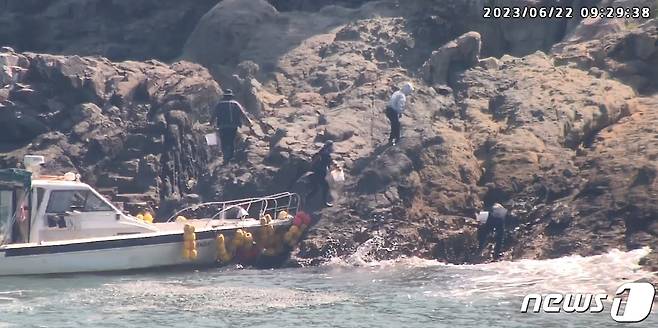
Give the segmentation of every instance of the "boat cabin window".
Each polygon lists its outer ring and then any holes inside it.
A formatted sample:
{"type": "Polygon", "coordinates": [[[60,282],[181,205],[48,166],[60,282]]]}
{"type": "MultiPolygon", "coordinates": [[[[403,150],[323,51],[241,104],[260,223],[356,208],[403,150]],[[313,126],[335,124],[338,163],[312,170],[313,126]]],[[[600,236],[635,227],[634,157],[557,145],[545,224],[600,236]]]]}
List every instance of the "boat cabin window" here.
{"type": "MultiPolygon", "coordinates": [[[[9,229],[8,225],[14,213],[14,192],[11,190],[0,190],[0,230],[9,229]]],[[[0,231],[1,234],[5,231],[0,231]]],[[[0,234],[0,240],[2,237],[0,234]]]]}
{"type": "Polygon", "coordinates": [[[42,204],[45,193],[45,189],[41,188],[36,188],[37,194],[37,203],[34,207],[36,211],[36,209],[41,209],[43,204],[42,204]]]}
{"type": "Polygon", "coordinates": [[[62,190],[51,192],[46,213],[62,213],[73,210],[84,212],[113,211],[112,207],[105,201],[88,190],[62,190]]]}

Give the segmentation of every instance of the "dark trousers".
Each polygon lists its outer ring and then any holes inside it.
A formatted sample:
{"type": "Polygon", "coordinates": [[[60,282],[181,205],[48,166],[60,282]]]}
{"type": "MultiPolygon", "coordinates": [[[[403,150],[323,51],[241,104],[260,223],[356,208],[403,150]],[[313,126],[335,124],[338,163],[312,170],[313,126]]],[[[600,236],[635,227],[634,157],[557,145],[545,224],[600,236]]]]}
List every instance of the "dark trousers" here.
{"type": "Polygon", "coordinates": [[[310,190],[305,198],[309,199],[313,196],[319,191],[320,191],[323,198],[323,202],[329,202],[329,185],[326,179],[326,173],[315,172],[309,177],[310,183],[310,190]]]}
{"type": "Polygon", "coordinates": [[[399,141],[400,137],[401,129],[400,116],[401,115],[396,112],[391,107],[387,107],[386,110],[386,115],[390,122],[391,131],[390,134],[389,138],[389,142],[395,140],[396,142],[399,141]]]}
{"type": "Polygon", "coordinates": [[[494,217],[490,215],[486,223],[479,228],[478,232],[478,236],[480,249],[482,249],[488,238],[491,233],[494,232],[494,238],[495,242],[494,249],[494,258],[498,258],[502,249],[504,241],[505,232],[505,228],[504,219],[500,218],[494,217]]]}
{"type": "Polygon", "coordinates": [[[219,129],[219,135],[223,156],[225,163],[229,161],[233,158],[235,149],[235,145],[237,133],[237,127],[235,128],[223,128],[219,129]]]}

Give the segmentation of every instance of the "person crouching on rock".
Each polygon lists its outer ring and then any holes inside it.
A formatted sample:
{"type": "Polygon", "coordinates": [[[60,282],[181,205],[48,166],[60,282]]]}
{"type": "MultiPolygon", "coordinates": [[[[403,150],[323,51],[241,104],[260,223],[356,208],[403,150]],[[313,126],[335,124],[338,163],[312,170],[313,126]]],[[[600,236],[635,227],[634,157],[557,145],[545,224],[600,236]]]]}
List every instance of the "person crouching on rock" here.
{"type": "Polygon", "coordinates": [[[405,110],[406,104],[406,98],[414,91],[412,83],[406,82],[401,89],[393,93],[387,106],[385,113],[390,122],[391,131],[389,138],[389,145],[395,145],[399,142],[401,135],[401,126],[400,119],[405,110]]]}
{"type": "Polygon", "coordinates": [[[488,213],[483,219],[484,224],[480,226],[478,230],[479,247],[481,251],[489,236],[493,231],[495,240],[494,251],[494,259],[498,259],[500,257],[502,248],[504,243],[505,231],[505,221],[507,220],[508,212],[501,204],[496,203],[486,212],[482,212],[479,214],[488,213]]]}
{"type": "Polygon", "coordinates": [[[226,164],[233,158],[234,154],[238,128],[242,126],[244,121],[246,121],[250,128],[253,128],[253,123],[246,113],[243,107],[240,103],[233,99],[233,90],[227,89],[224,94],[222,99],[217,105],[215,109],[215,117],[224,160],[224,164],[226,164]]]}
{"type": "Polygon", "coordinates": [[[307,200],[320,190],[326,206],[330,207],[334,205],[330,202],[329,195],[330,188],[326,178],[328,173],[333,165],[336,165],[332,158],[333,148],[333,141],[329,140],[324,145],[317,153],[313,155],[311,163],[310,190],[306,196],[307,200]]]}

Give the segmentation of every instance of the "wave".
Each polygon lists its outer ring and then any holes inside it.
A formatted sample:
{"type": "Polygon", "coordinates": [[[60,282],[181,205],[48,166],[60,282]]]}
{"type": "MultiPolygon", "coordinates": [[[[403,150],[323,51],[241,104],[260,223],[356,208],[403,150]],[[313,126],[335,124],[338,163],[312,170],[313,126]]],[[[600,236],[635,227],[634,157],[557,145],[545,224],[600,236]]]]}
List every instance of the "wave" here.
{"type": "Polygon", "coordinates": [[[432,289],[432,283],[424,293],[431,296],[448,296],[462,299],[487,298],[500,298],[526,295],[530,293],[604,293],[613,294],[618,286],[623,282],[644,280],[655,281],[657,276],[639,265],[640,260],[652,251],[649,247],[627,251],[614,249],[604,254],[592,256],[573,255],[554,259],[505,261],[481,264],[455,265],[414,257],[380,261],[371,260],[371,255],[378,245],[377,239],[365,243],[353,254],[344,258],[334,258],[327,262],[324,267],[329,269],[364,268],[374,273],[385,272],[389,275],[398,275],[409,280],[409,274],[403,274],[410,270],[421,270],[425,280],[432,280],[438,288],[432,289]]]}
{"type": "Polygon", "coordinates": [[[613,294],[618,286],[623,282],[645,280],[655,280],[655,274],[639,266],[640,260],[652,251],[649,247],[628,251],[622,251],[614,249],[604,254],[586,257],[575,255],[560,258],[544,260],[532,260],[504,261],[486,264],[454,266],[456,270],[467,270],[471,273],[462,286],[471,288],[458,288],[452,291],[454,295],[469,297],[478,291],[485,291],[493,297],[505,295],[525,295],[529,293],[547,293],[551,292],[566,293],[602,293],[613,294]]]}

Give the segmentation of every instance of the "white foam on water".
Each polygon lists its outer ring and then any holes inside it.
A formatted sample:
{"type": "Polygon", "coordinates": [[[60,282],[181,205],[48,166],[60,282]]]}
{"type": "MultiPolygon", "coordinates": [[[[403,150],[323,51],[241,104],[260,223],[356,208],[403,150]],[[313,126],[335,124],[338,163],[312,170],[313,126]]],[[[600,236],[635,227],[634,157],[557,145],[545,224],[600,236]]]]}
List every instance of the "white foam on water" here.
{"type": "Polygon", "coordinates": [[[651,249],[647,247],[630,251],[622,251],[614,249],[605,254],[585,257],[577,255],[545,260],[528,260],[508,261],[471,265],[454,265],[414,257],[380,261],[369,261],[369,254],[377,245],[376,241],[368,241],[352,255],[345,258],[334,258],[325,265],[330,268],[362,267],[374,272],[388,272],[400,270],[436,268],[437,274],[434,282],[424,286],[423,295],[444,297],[443,296],[471,299],[475,297],[499,298],[524,295],[531,293],[604,293],[613,294],[618,286],[627,281],[656,280],[655,274],[644,269],[639,265],[640,259],[650,253],[651,249]]]}
{"type": "Polygon", "coordinates": [[[359,267],[378,266],[382,262],[374,260],[373,252],[379,249],[383,243],[383,237],[375,236],[361,244],[353,254],[343,258],[335,257],[330,260],[325,264],[331,266],[354,267],[359,267]]]}
{"type": "Polygon", "coordinates": [[[188,311],[192,312],[221,311],[253,312],[336,303],[348,299],[345,295],[338,293],[308,291],[274,287],[261,288],[253,287],[239,287],[210,284],[194,284],[178,282],[140,281],[131,281],[112,284],[106,284],[100,290],[97,288],[89,289],[82,293],[70,297],[81,304],[102,303],[106,311],[117,313],[128,311],[188,311]]]}
{"type": "Polygon", "coordinates": [[[489,296],[496,297],[515,295],[525,295],[529,293],[547,293],[551,292],[566,293],[604,293],[613,294],[618,286],[627,281],[634,281],[646,279],[655,279],[655,275],[639,266],[639,261],[651,252],[650,248],[647,247],[626,252],[615,249],[605,254],[586,257],[575,255],[555,259],[541,260],[504,261],[486,264],[453,266],[457,270],[468,271],[460,285],[448,292],[456,296],[468,297],[484,292],[489,296]]]}

